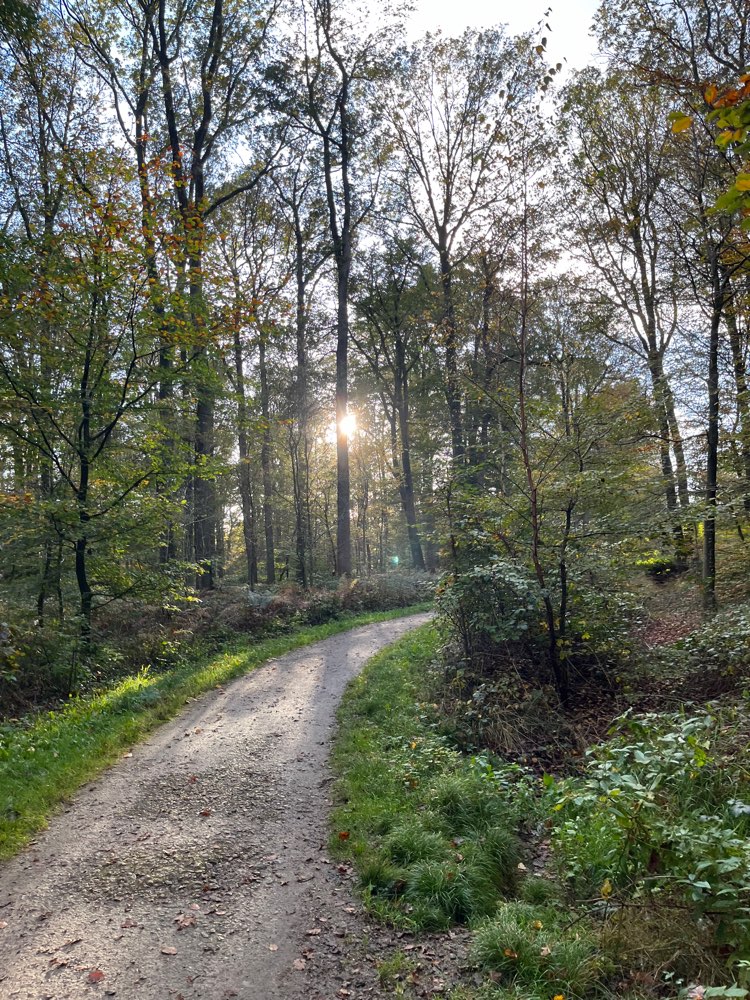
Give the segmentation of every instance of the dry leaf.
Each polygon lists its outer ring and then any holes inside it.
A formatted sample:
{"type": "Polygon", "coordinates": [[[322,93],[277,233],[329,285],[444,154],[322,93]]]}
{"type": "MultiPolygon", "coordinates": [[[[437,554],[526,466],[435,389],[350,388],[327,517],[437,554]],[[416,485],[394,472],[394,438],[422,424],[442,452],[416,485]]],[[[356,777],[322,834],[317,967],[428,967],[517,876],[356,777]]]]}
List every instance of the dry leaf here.
{"type": "Polygon", "coordinates": [[[104,972],[97,968],[91,971],[88,976],[87,979],[89,983],[98,983],[102,981],[105,977],[104,972]]]}
{"type": "Polygon", "coordinates": [[[270,951],[274,952],[279,950],[278,949],[278,944],[273,943],[268,946],[270,951]]]}
{"type": "Polygon", "coordinates": [[[304,959],[299,958],[294,960],[293,965],[294,969],[300,971],[305,969],[306,963],[304,959]]]}
{"type": "Polygon", "coordinates": [[[165,955],[177,955],[177,948],[170,946],[166,946],[161,948],[161,953],[165,955]]]}
{"type": "Polygon", "coordinates": [[[8,926],[8,922],[6,921],[0,921],[0,930],[4,929],[8,926]]]}
{"type": "Polygon", "coordinates": [[[317,927],[315,928],[310,929],[306,932],[307,936],[317,936],[321,934],[321,929],[317,927]]]}
{"type": "Polygon", "coordinates": [[[179,930],[196,925],[196,918],[194,913],[181,913],[176,917],[174,921],[177,925],[179,930]]]}

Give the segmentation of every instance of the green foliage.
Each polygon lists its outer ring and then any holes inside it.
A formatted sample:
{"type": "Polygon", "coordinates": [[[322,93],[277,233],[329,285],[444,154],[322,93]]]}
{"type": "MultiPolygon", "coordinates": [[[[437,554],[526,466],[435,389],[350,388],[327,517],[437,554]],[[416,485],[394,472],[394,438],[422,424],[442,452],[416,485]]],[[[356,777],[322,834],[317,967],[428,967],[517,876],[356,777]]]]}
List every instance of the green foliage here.
{"type": "Polygon", "coordinates": [[[516,564],[495,556],[487,563],[473,566],[445,581],[439,590],[438,609],[459,637],[466,654],[472,657],[493,649],[504,643],[528,642],[538,633],[538,622],[541,612],[541,597],[537,583],[516,564]]]}
{"type": "MultiPolygon", "coordinates": [[[[738,679],[746,675],[750,666],[750,604],[739,604],[720,612],[708,622],[671,646],[652,655],[651,668],[694,675],[700,684],[713,683],[715,694],[722,688],[736,687],[738,679]]],[[[701,691],[700,685],[697,690],[698,697],[701,691]]]]}
{"type": "Polygon", "coordinates": [[[599,899],[606,909],[609,899],[658,898],[689,906],[713,925],[716,943],[738,960],[750,954],[750,806],[746,789],[747,771],[727,766],[741,744],[748,745],[747,716],[727,712],[686,717],[653,715],[619,720],[619,736],[588,752],[584,776],[567,779],[554,787],[556,824],[554,843],[558,868],[575,899],[599,899]]]}

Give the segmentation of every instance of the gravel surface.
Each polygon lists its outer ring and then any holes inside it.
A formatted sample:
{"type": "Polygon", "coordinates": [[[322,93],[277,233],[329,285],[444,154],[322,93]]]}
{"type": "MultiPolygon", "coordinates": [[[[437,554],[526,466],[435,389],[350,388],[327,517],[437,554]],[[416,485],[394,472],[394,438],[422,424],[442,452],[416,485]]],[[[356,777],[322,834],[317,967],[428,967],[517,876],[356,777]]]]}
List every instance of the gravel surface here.
{"type": "Polygon", "coordinates": [[[200,698],[92,784],[85,787],[42,836],[0,872],[0,998],[31,1000],[108,996],[146,1000],[317,998],[364,997],[380,992],[376,965],[391,947],[411,957],[409,991],[425,997],[445,991],[445,964],[461,963],[461,935],[445,938],[447,955],[438,955],[429,941],[368,926],[352,893],[352,873],[327,856],[330,775],[327,760],[335,712],[345,686],[371,655],[429,617],[422,615],[363,627],[283,656],[232,684],[200,698]]]}

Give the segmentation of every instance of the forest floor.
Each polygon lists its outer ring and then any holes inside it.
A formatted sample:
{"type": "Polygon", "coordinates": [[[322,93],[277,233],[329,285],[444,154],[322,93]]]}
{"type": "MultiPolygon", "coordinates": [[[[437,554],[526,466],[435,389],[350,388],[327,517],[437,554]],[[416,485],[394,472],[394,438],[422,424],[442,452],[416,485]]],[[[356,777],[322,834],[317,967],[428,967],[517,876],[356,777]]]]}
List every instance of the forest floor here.
{"type": "Polygon", "coordinates": [[[361,998],[381,993],[382,962],[391,946],[413,951],[424,971],[422,995],[441,994],[464,961],[465,935],[460,931],[441,941],[439,958],[427,934],[410,944],[408,934],[379,927],[367,920],[355,899],[351,869],[331,859],[328,852],[329,771],[327,761],[337,707],[344,688],[372,654],[427,619],[428,615],[370,625],[279,657],[245,677],[200,698],[75,797],[43,834],[0,872],[0,995],[6,1000],[66,1000],[97,995],[144,1000],[223,1000],[234,996],[245,1000],[361,998]]]}

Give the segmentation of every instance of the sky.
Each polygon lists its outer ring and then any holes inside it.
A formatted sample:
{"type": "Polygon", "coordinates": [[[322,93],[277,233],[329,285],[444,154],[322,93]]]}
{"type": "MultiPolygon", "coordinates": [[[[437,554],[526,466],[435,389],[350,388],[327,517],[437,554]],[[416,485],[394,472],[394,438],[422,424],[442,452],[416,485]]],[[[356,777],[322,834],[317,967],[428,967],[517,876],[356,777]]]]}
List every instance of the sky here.
{"type": "Polygon", "coordinates": [[[415,9],[409,21],[409,34],[413,37],[440,27],[447,34],[459,34],[467,27],[483,28],[502,23],[506,23],[514,34],[535,29],[540,21],[548,22],[552,30],[543,32],[548,38],[548,58],[550,63],[563,62],[567,69],[580,68],[591,62],[596,45],[588,34],[599,0],[521,0],[498,2],[491,0],[415,0],[415,9]],[[545,18],[545,12],[551,8],[549,16],[545,18]]]}

